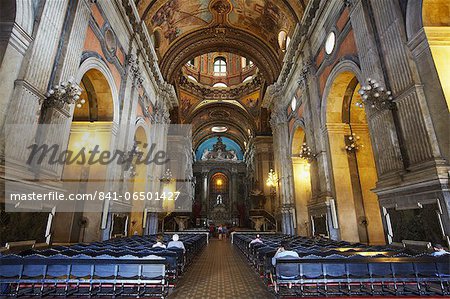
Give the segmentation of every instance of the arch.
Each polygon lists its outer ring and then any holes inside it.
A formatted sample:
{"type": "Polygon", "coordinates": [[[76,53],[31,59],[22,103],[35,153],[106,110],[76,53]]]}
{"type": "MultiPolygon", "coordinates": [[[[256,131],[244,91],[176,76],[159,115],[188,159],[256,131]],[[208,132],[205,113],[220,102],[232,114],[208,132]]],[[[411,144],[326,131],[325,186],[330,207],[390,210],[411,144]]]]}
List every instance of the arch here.
{"type": "Polygon", "coordinates": [[[294,126],[292,134],[290,152],[291,150],[294,191],[294,201],[296,209],[297,233],[303,236],[307,236],[311,234],[309,227],[309,221],[308,205],[311,201],[312,191],[311,177],[310,173],[311,169],[309,161],[299,157],[299,152],[304,142],[306,142],[306,134],[302,125],[297,122],[294,126]]]}
{"type": "MultiPolygon", "coordinates": [[[[76,82],[93,93],[93,97],[92,102],[98,103],[98,96],[97,92],[104,92],[104,97],[99,103],[109,102],[108,107],[113,110],[107,119],[89,119],[77,119],[78,109],[74,104],[71,108],[71,114],[73,117],[70,127],[70,132],[68,144],[68,149],[77,149],[88,146],[98,145],[101,151],[110,150],[115,148],[117,129],[119,122],[119,103],[117,87],[112,74],[105,63],[100,59],[96,57],[87,57],[81,64],[74,78],[76,82]]],[[[93,165],[89,165],[82,171],[78,168],[84,165],[70,165],[64,168],[63,178],[72,178],[81,185],[95,175],[99,181],[95,188],[98,190],[109,190],[111,187],[111,177],[117,164],[113,163],[106,165],[97,163],[93,165]]],[[[104,228],[110,225],[107,219],[112,219],[112,212],[105,212],[104,216],[99,217],[98,213],[83,212],[82,216],[88,218],[91,223],[97,223],[104,228]]],[[[93,241],[101,239],[100,232],[95,225],[91,225],[85,232],[84,241],[93,241]]],[[[88,104],[92,99],[88,99],[88,104]]],[[[105,206],[105,211],[109,208],[105,206]]]]}
{"type": "Polygon", "coordinates": [[[446,0],[409,0],[406,11],[406,29],[408,40],[411,40],[422,28],[427,27],[446,27],[450,26],[450,3],[446,0]]]}
{"type": "Polygon", "coordinates": [[[105,78],[109,86],[111,93],[113,105],[113,114],[112,121],[114,126],[119,126],[119,112],[120,110],[119,105],[118,88],[116,85],[113,75],[104,61],[96,57],[89,57],[83,61],[79,68],[75,78],[76,82],[80,84],[85,74],[90,70],[94,69],[100,72],[105,78]]]}
{"type": "Polygon", "coordinates": [[[450,71],[448,68],[448,58],[450,55],[450,2],[446,0],[410,0],[407,7],[406,18],[406,27],[408,39],[412,40],[418,36],[424,39],[421,35],[425,34],[437,74],[446,100],[447,106],[450,106],[450,71]]]}
{"type": "Polygon", "coordinates": [[[73,120],[82,121],[112,121],[113,119],[114,110],[112,106],[113,104],[111,89],[104,75],[98,70],[93,68],[87,71],[83,76],[80,83],[82,90],[78,104],[75,107],[73,115],[73,120]]]}
{"type": "Polygon", "coordinates": [[[303,124],[302,124],[298,121],[297,120],[294,124],[291,136],[290,144],[290,148],[291,156],[293,156],[297,155],[303,143],[306,142],[306,133],[303,124]]]}
{"type": "Polygon", "coordinates": [[[362,73],[359,67],[355,62],[348,60],[344,60],[336,65],[333,69],[328,77],[323,94],[321,105],[321,126],[324,127],[329,120],[327,117],[329,106],[339,114],[338,118],[342,120],[342,106],[344,99],[344,92],[342,92],[342,97],[336,99],[336,102],[328,103],[330,102],[328,98],[330,93],[332,89],[337,87],[338,84],[343,84],[355,76],[359,82],[364,82],[364,77],[363,79],[362,73]],[[337,80],[343,73],[346,76],[337,80]]]}
{"type": "Polygon", "coordinates": [[[370,133],[365,116],[365,110],[352,104],[352,100],[360,96],[357,91],[362,78],[358,67],[354,62],[344,61],[334,68],[327,81],[321,108],[321,117],[322,125],[327,133],[326,138],[328,145],[328,159],[330,159],[330,175],[333,182],[333,192],[336,199],[341,238],[344,240],[375,244],[384,244],[384,235],[377,195],[371,191],[376,186],[377,174],[372,150],[370,133]],[[346,147],[350,145],[355,138],[354,133],[358,136],[358,142],[360,146],[358,150],[347,150],[346,147]]]}
{"type": "MultiPolygon", "coordinates": [[[[145,203],[140,201],[133,201],[132,204],[130,216],[130,221],[128,229],[128,235],[143,235],[143,227],[144,221],[143,212],[145,208],[145,203]]],[[[133,192],[145,192],[146,188],[148,167],[145,163],[135,165],[135,170],[136,174],[131,180],[130,185],[131,183],[133,192]]],[[[134,142],[142,153],[143,157],[145,157],[149,148],[142,145],[148,143],[148,132],[145,125],[144,126],[139,119],[135,127],[134,138],[134,142]]]]}
{"type": "Polygon", "coordinates": [[[245,31],[231,28],[223,28],[223,31],[217,32],[215,28],[206,28],[189,33],[173,43],[164,55],[160,64],[162,74],[169,83],[175,82],[180,70],[192,57],[196,57],[211,52],[227,52],[250,58],[260,70],[262,75],[266,80],[270,84],[276,81],[281,70],[281,64],[278,56],[266,43],[253,35],[245,31]]]}
{"type": "Polygon", "coordinates": [[[20,31],[22,34],[20,43],[31,42],[34,25],[34,9],[33,0],[4,0],[1,2],[0,19],[0,28],[3,36],[8,37],[0,42],[0,66],[3,61],[7,46],[12,36],[12,32],[14,25],[19,27],[24,31],[20,31]]]}

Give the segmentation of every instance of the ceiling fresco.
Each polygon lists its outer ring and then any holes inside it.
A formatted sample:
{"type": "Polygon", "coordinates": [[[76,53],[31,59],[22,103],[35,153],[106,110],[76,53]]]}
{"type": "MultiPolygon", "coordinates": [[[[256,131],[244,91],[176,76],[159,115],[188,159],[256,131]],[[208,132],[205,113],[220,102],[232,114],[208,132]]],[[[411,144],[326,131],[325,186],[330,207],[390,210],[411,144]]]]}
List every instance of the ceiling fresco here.
{"type": "Polygon", "coordinates": [[[150,34],[157,32],[156,36],[157,50],[162,58],[174,41],[190,32],[222,23],[228,26],[244,30],[251,33],[267,43],[273,48],[277,48],[277,36],[281,29],[289,33],[293,31],[296,23],[302,16],[306,5],[309,0],[191,0],[139,0],[138,5],[138,10],[149,30],[150,34]]]}

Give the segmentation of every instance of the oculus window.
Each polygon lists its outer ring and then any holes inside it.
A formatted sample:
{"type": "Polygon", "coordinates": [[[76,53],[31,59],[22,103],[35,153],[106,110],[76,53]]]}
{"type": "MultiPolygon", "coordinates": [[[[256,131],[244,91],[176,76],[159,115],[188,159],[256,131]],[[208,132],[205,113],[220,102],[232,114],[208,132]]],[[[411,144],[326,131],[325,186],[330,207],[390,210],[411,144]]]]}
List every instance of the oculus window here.
{"type": "Polygon", "coordinates": [[[334,32],[330,32],[326,40],[325,47],[325,51],[329,56],[332,53],[335,47],[336,40],[336,36],[334,32]]]}

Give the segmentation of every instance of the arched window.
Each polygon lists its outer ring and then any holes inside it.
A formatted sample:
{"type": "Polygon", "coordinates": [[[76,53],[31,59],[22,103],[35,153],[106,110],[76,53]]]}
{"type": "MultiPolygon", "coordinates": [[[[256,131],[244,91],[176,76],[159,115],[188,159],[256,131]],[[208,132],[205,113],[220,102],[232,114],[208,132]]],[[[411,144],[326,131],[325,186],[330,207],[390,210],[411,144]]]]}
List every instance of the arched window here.
{"type": "Polygon", "coordinates": [[[253,66],[253,61],[250,60],[250,59],[243,57],[241,59],[241,67],[244,68],[253,66]]]}
{"type": "Polygon", "coordinates": [[[291,107],[292,111],[295,111],[297,107],[297,98],[294,96],[291,102],[291,107]]]}
{"type": "Polygon", "coordinates": [[[253,76],[250,76],[246,77],[243,81],[243,83],[250,81],[253,79],[253,76]]]}
{"type": "Polygon", "coordinates": [[[187,78],[195,82],[198,82],[196,78],[191,75],[188,75],[187,78]]]}
{"type": "Polygon", "coordinates": [[[215,84],[214,83],[213,87],[225,88],[228,87],[225,83],[220,82],[215,84]]]}
{"type": "Polygon", "coordinates": [[[214,61],[214,72],[215,76],[222,76],[226,75],[227,69],[227,65],[226,61],[224,57],[216,57],[214,61]]]}
{"type": "Polygon", "coordinates": [[[287,33],[283,30],[279,32],[278,37],[278,43],[281,50],[284,51],[286,50],[287,46],[286,47],[287,33]]]}
{"type": "Polygon", "coordinates": [[[192,59],[187,62],[187,65],[191,66],[195,66],[195,59],[194,58],[192,59]]]}

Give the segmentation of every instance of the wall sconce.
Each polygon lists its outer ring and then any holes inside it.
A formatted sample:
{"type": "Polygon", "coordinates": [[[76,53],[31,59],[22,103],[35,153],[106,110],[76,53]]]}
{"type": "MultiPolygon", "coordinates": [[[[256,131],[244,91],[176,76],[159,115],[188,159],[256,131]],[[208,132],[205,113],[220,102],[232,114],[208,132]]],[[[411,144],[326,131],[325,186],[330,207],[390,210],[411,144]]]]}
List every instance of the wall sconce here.
{"type": "Polygon", "coordinates": [[[173,182],[173,176],[171,171],[169,170],[171,169],[166,169],[166,170],[160,179],[160,181],[164,184],[169,184],[172,180],[173,182]]]}
{"type": "Polygon", "coordinates": [[[69,78],[68,82],[63,82],[58,85],[54,85],[46,94],[47,99],[46,100],[46,106],[61,106],[65,104],[70,104],[68,105],[76,104],[76,108],[81,108],[86,101],[80,98],[82,91],[81,87],[75,82],[74,78],[69,78]]]}
{"type": "Polygon", "coordinates": [[[360,137],[358,136],[354,133],[351,134],[351,135],[347,137],[347,140],[345,148],[348,153],[355,152],[358,150],[363,148],[364,146],[364,145],[359,143],[360,137]]]}
{"type": "Polygon", "coordinates": [[[311,148],[306,144],[308,143],[303,143],[300,151],[299,156],[302,160],[303,159],[307,160],[308,163],[310,163],[316,158],[317,154],[313,154],[311,148]]]}
{"type": "Polygon", "coordinates": [[[379,110],[388,109],[392,109],[395,105],[391,91],[386,91],[384,87],[374,79],[368,78],[367,80],[368,84],[361,87],[361,89],[357,92],[361,95],[362,101],[357,101],[356,106],[361,108],[365,105],[369,105],[372,108],[379,110]]]}
{"type": "Polygon", "coordinates": [[[142,156],[143,152],[141,150],[138,146],[138,142],[136,141],[135,140],[132,149],[124,153],[124,159],[125,163],[123,165],[125,170],[130,178],[134,177],[137,175],[136,170],[136,168],[134,164],[134,159],[142,156]]]}

